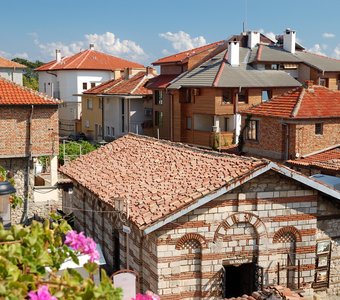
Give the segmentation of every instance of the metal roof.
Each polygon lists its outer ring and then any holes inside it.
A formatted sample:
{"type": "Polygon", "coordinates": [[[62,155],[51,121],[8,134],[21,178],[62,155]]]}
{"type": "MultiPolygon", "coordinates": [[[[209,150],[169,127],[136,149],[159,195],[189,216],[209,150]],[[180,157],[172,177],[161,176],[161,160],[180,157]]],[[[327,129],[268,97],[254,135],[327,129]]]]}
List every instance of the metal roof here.
{"type": "Polygon", "coordinates": [[[331,72],[332,71],[336,72],[340,72],[340,60],[335,59],[304,51],[299,51],[294,54],[299,58],[299,59],[308,65],[318,69],[321,71],[331,72]]]}
{"type": "Polygon", "coordinates": [[[254,46],[252,58],[249,62],[269,62],[282,63],[280,62],[287,63],[297,63],[302,61],[300,58],[278,46],[260,45],[255,47],[254,46]]]}
{"type": "Polygon", "coordinates": [[[323,183],[324,183],[329,186],[335,189],[340,191],[340,178],[338,177],[321,174],[315,174],[310,177],[312,178],[323,183]]]}

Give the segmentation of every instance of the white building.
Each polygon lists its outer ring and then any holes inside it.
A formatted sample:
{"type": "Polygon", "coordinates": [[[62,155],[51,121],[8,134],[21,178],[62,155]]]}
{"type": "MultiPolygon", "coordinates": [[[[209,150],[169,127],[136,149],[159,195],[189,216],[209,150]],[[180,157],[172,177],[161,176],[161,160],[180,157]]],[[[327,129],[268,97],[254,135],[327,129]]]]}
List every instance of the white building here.
{"type": "Polygon", "coordinates": [[[2,77],[11,81],[15,82],[16,84],[23,85],[23,72],[26,67],[25,65],[20,64],[13,61],[8,60],[4,58],[0,57],[0,77],[2,77]]]}
{"type": "Polygon", "coordinates": [[[56,50],[56,59],[36,69],[39,73],[39,91],[43,92],[55,98],[63,99],[63,103],[60,108],[59,112],[60,126],[60,135],[67,135],[81,130],[81,125],[80,121],[81,115],[81,95],[84,91],[109,80],[120,78],[122,73],[125,68],[131,68],[136,72],[144,69],[143,65],[129,61],[94,50],[94,45],[91,43],[89,49],[80,52],[72,56],[62,58],[60,50],[56,50]]]}

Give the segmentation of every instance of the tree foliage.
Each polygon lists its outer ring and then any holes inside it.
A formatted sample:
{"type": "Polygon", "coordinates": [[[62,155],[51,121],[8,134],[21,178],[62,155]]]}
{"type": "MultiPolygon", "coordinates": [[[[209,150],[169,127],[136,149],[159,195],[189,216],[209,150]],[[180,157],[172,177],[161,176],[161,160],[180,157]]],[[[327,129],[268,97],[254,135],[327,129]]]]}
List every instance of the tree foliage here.
{"type": "Polygon", "coordinates": [[[64,270],[62,274],[57,273],[62,263],[67,259],[72,259],[75,263],[79,263],[78,259],[74,251],[72,250],[63,243],[63,235],[71,229],[65,220],[50,223],[47,219],[43,224],[35,221],[29,226],[25,227],[21,225],[14,225],[7,231],[0,223],[0,299],[6,299],[10,300],[31,298],[30,299],[68,299],[72,300],[89,299],[121,299],[121,290],[113,288],[112,281],[107,277],[106,272],[102,271],[102,280],[100,284],[96,285],[93,280],[93,276],[98,270],[98,264],[90,262],[84,265],[85,268],[89,274],[89,278],[85,279],[76,271],[73,269],[64,270]]]}
{"type": "Polygon", "coordinates": [[[23,76],[23,85],[29,88],[31,88],[35,90],[38,90],[39,86],[38,81],[38,73],[34,70],[44,64],[43,62],[37,60],[34,62],[21,58],[15,58],[11,60],[26,66],[27,67],[24,71],[23,76]]]}
{"type": "Polygon", "coordinates": [[[59,154],[58,158],[60,163],[63,164],[66,157],[66,160],[72,160],[77,158],[81,155],[86,154],[98,148],[98,146],[92,144],[87,141],[79,141],[77,142],[73,141],[71,142],[61,143],[59,146],[59,154]],[[64,156],[64,151],[65,153],[65,159],[64,156]],[[64,149],[65,146],[65,151],[64,149]]]}

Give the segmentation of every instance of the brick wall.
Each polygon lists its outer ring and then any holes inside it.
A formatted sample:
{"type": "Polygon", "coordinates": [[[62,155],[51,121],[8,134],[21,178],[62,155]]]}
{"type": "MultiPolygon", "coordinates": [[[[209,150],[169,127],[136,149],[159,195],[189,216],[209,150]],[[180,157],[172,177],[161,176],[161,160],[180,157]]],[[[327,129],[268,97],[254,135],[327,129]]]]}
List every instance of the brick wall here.
{"type": "MultiPolygon", "coordinates": [[[[340,123],[339,119],[326,119],[324,120],[315,120],[306,122],[300,121],[300,124],[289,124],[289,135],[288,158],[295,159],[298,152],[301,155],[308,154],[340,143],[340,123]],[[315,134],[315,123],[320,122],[323,124],[323,134],[319,135],[315,134]]],[[[258,140],[245,140],[243,150],[244,152],[255,155],[259,155],[275,159],[283,159],[283,153],[285,150],[284,131],[281,118],[259,117],[253,116],[252,120],[259,120],[258,140]]],[[[242,129],[245,125],[245,115],[242,120],[242,129]]]]}
{"type": "MultiPolygon", "coordinates": [[[[29,129],[29,120],[31,112],[31,106],[1,106],[0,113],[0,138],[1,142],[0,153],[0,157],[22,157],[28,155],[29,129]]],[[[54,105],[52,106],[34,106],[31,128],[32,156],[58,154],[58,107],[54,105]]]]}

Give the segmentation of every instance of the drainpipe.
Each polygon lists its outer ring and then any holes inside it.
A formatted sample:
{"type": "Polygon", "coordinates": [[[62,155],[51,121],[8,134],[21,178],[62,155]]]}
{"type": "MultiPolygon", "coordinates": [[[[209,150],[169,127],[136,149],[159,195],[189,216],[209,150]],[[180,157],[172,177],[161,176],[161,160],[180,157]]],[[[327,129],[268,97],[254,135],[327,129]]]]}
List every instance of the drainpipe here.
{"type": "Polygon", "coordinates": [[[171,141],[175,140],[173,138],[173,95],[171,94],[169,94],[169,98],[170,112],[170,139],[171,141]]]}
{"type": "Polygon", "coordinates": [[[102,140],[104,140],[104,131],[105,127],[104,124],[105,126],[104,121],[105,123],[104,116],[104,97],[99,98],[99,101],[102,101],[102,140]]]}
{"type": "Polygon", "coordinates": [[[285,160],[288,160],[289,155],[288,150],[289,152],[289,125],[287,122],[286,126],[285,139],[285,154],[284,156],[285,160]]]}

